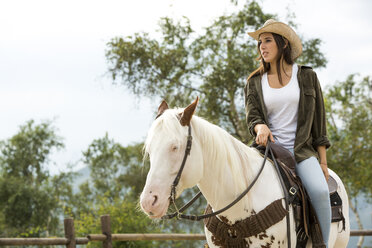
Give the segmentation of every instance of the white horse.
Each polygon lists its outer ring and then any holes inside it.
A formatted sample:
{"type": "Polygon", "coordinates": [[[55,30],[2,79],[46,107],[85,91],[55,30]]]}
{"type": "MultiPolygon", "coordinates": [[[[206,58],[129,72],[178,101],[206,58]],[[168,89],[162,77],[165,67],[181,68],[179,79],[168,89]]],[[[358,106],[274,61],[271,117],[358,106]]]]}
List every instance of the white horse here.
{"type": "MultiPolygon", "coordinates": [[[[176,191],[177,196],[181,195],[183,190],[197,185],[204,196],[214,211],[221,209],[236,199],[247,187],[257,174],[264,159],[258,151],[247,146],[216,125],[212,124],[201,118],[193,115],[198,99],[184,109],[168,109],[168,105],[164,101],[159,107],[158,112],[159,116],[153,123],[148,133],[144,148],[149,157],[151,166],[147,178],[146,183],[140,198],[141,209],[151,218],[158,219],[165,215],[168,209],[170,201],[171,185],[179,170],[184,155],[189,124],[192,128],[192,147],[191,152],[187,159],[181,178],[176,191]]],[[[218,216],[231,224],[233,224],[263,210],[267,206],[276,200],[284,198],[284,194],[277,173],[271,162],[267,161],[261,174],[253,187],[245,197],[232,207],[218,216]]],[[[248,247],[288,247],[287,238],[286,217],[267,229],[263,235],[257,235],[246,238],[248,247]]],[[[343,202],[343,212],[346,222],[346,230],[342,231],[342,224],[332,222],[329,243],[329,247],[343,248],[347,246],[350,231],[347,194],[343,184],[340,179],[333,171],[329,170],[330,175],[335,178],[339,186],[337,190],[343,202]]],[[[290,209],[291,243],[292,248],[296,246],[296,236],[292,209],[290,209]]],[[[209,247],[222,247],[213,243],[214,238],[211,232],[205,227],[206,237],[209,247]]],[[[306,246],[311,248],[311,239],[306,246]]]]}

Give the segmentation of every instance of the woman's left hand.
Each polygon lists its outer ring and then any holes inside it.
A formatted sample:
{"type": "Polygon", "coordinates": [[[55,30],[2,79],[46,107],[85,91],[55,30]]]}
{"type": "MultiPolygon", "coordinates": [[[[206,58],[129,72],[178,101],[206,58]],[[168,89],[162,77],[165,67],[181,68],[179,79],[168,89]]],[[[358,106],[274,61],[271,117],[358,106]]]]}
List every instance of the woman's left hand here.
{"type": "Polygon", "coordinates": [[[328,168],[327,164],[323,163],[320,163],[321,168],[326,179],[327,182],[329,178],[329,176],[328,168]]]}

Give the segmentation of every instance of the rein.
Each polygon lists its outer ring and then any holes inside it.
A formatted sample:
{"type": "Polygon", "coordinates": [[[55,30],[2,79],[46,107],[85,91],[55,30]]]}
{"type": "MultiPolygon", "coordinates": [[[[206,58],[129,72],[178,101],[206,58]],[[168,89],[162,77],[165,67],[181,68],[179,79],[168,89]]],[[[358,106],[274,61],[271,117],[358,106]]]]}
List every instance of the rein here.
{"type": "Polygon", "coordinates": [[[264,168],[268,155],[270,148],[270,142],[268,142],[265,151],[264,159],[259,172],[249,186],[232,202],[225,207],[219,210],[209,214],[199,215],[186,215],[181,213],[194,203],[202,194],[201,192],[194,196],[189,202],[179,209],[177,207],[175,202],[176,198],[176,188],[178,184],[188,156],[190,153],[192,144],[191,125],[189,125],[187,143],[184,156],[180,169],[171,187],[171,192],[170,199],[171,203],[175,206],[176,212],[163,216],[162,219],[171,219],[177,216],[178,219],[186,219],[194,221],[197,221],[215,216],[227,210],[233,206],[243,198],[249,191],[254,185],[264,168]]]}

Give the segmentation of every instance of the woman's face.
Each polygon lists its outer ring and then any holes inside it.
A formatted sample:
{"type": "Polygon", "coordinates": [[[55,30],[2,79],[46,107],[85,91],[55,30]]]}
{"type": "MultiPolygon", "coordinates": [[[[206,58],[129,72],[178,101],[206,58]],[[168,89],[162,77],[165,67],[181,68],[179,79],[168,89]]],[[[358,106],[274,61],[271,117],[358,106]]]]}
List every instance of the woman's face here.
{"type": "Polygon", "coordinates": [[[262,57],[266,63],[271,63],[276,61],[277,60],[278,48],[273,36],[272,33],[262,33],[259,37],[259,49],[262,57]]]}

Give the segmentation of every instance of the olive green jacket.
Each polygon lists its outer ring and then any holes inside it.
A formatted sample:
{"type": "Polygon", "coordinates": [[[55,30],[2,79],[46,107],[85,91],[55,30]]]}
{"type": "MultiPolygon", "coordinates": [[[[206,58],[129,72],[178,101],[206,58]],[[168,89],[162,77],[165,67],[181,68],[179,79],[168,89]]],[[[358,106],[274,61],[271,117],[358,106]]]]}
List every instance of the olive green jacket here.
{"type": "MultiPolygon", "coordinates": [[[[316,74],[311,67],[303,66],[299,66],[297,75],[300,91],[297,126],[296,135],[294,147],[295,159],[297,163],[312,156],[314,156],[319,159],[317,148],[319,146],[326,146],[326,148],[330,148],[330,143],[327,137],[325,111],[323,97],[319,81],[316,74]]],[[[267,113],[264,102],[261,81],[261,77],[259,73],[257,73],[248,80],[244,90],[245,96],[246,118],[249,130],[252,136],[257,136],[253,128],[258,124],[266,124],[269,128],[267,113]]]]}

